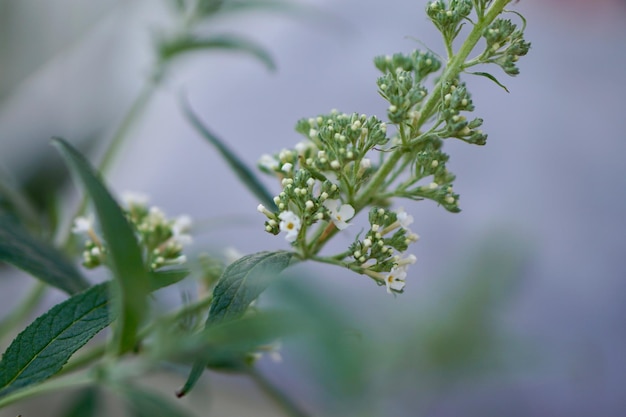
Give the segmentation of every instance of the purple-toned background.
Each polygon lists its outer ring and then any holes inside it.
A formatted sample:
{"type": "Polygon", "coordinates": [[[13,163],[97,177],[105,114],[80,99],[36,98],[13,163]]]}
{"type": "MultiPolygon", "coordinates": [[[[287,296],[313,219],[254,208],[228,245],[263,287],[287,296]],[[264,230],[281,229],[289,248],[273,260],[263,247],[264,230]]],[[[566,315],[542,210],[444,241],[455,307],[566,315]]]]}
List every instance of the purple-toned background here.
{"type": "MultiPolygon", "coordinates": [[[[531,53],[520,61],[521,75],[511,79],[494,69],[511,94],[479,77],[466,79],[489,138],[486,148],[448,142],[450,169],[458,175],[455,190],[461,194],[462,213],[453,215],[427,202],[403,204],[415,217],[414,229],[422,236],[414,250],[419,262],[411,268],[405,293],[395,299],[366,279],[341,270],[313,265],[308,268],[330,300],[341,300],[360,319],[365,333],[384,340],[407,339],[414,321],[438,323],[454,307],[455,298],[445,298],[451,288],[465,288],[458,278],[482,241],[494,233],[505,231],[502,251],[523,251],[521,275],[511,286],[493,324],[505,340],[497,352],[498,370],[445,379],[440,388],[431,387],[429,377],[400,375],[388,382],[397,399],[381,402],[372,415],[427,416],[626,416],[626,332],[623,325],[626,314],[626,136],[624,127],[626,50],[626,3],[619,1],[522,1],[510,6],[528,19],[526,38],[533,43],[531,53]]],[[[285,240],[264,234],[255,199],[243,190],[217,154],[183,121],[177,99],[183,90],[200,116],[251,165],[261,154],[292,146],[300,139],[292,128],[297,120],[334,109],[384,116],[385,104],[376,92],[373,56],[419,48],[418,39],[442,54],[438,35],[423,13],[424,1],[390,0],[383,2],[309,0],[322,14],[295,17],[265,13],[220,21],[219,28],[248,34],[271,51],[279,70],[271,74],[250,57],[221,53],[184,60],[159,91],[144,117],[138,123],[109,181],[116,191],[135,190],[145,192],[170,215],[188,213],[203,225],[195,246],[216,249],[230,245],[245,253],[287,247],[285,240]],[[217,227],[226,221],[237,223],[235,228],[217,227]]],[[[56,156],[47,139],[54,134],[78,142],[95,135],[108,135],[150,70],[150,34],[169,21],[161,2],[137,1],[132,2],[59,0],[42,3],[22,0],[0,2],[0,170],[19,181],[27,178],[33,166],[56,156]]],[[[212,404],[226,416],[254,411],[259,415],[270,407],[247,382],[217,376],[211,387],[222,400],[212,404]],[[246,393],[246,400],[230,399],[232,389],[246,393]]],[[[319,409],[313,390],[292,367],[299,355],[286,348],[284,364],[263,363],[263,369],[312,409],[319,409]]],[[[33,281],[18,272],[1,277],[0,310],[6,312],[33,281]]],[[[16,407],[0,412],[0,416],[29,415],[16,407]]],[[[339,246],[350,243],[351,234],[337,237],[339,246]]],[[[199,395],[192,403],[205,407],[199,395]]]]}

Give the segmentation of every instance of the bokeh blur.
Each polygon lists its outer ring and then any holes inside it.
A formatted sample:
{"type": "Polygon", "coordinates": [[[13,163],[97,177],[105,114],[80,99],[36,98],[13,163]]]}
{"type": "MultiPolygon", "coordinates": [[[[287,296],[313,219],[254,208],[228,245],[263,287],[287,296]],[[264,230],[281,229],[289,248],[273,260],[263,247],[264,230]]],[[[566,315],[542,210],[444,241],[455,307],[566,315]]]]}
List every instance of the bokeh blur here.
{"type": "MultiPolygon", "coordinates": [[[[414,249],[419,261],[411,269],[404,295],[393,297],[367,279],[333,267],[305,264],[293,275],[354,330],[365,362],[350,384],[364,384],[356,416],[626,416],[626,188],[626,136],[623,125],[626,57],[626,2],[619,0],[522,0],[509,6],[528,18],[526,37],[532,44],[531,53],[520,61],[521,75],[511,79],[493,69],[511,93],[480,77],[466,78],[489,139],[485,147],[446,143],[463,211],[454,215],[428,202],[406,202],[403,207],[415,217],[413,228],[422,237],[414,249]]],[[[304,12],[287,13],[258,11],[216,20],[210,29],[245,34],[267,48],[279,67],[272,73],[248,56],[220,51],[191,56],[172,68],[136,125],[107,182],[117,192],[132,190],[150,194],[152,202],[172,215],[187,213],[197,221],[195,251],[232,247],[243,253],[288,247],[284,240],[264,233],[255,198],[244,189],[217,153],[193,129],[179,111],[183,94],[199,116],[251,166],[261,154],[292,146],[300,139],[293,129],[297,119],[337,110],[384,116],[385,104],[376,92],[373,56],[421,48],[422,43],[443,54],[438,34],[425,17],[425,0],[358,1],[296,0],[304,12]]],[[[152,69],[154,35],[169,26],[167,0],[0,0],[0,175],[5,182],[28,189],[41,205],[49,204],[54,191],[75,199],[75,190],[48,139],[62,136],[95,157],[110,137],[152,69]]],[[[313,415],[351,415],[339,404],[345,392],[314,372],[324,360],[307,351],[304,341],[284,342],[281,364],[262,359],[260,369],[313,415]]],[[[201,415],[246,416],[280,415],[268,399],[247,379],[213,374],[185,401],[201,415]]],[[[34,282],[27,275],[4,267],[0,271],[0,314],[6,314],[34,282]]],[[[61,415],[66,399],[48,397],[0,411],[0,417],[61,415]]],[[[157,376],[152,382],[166,392],[174,392],[185,376],[157,376]]],[[[266,303],[280,299],[280,288],[269,292],[266,303]]],[[[351,237],[339,235],[337,245],[348,245],[351,237]]],[[[62,294],[51,293],[48,302],[62,300],[62,294]]],[[[267,186],[278,190],[268,177],[267,186]]]]}

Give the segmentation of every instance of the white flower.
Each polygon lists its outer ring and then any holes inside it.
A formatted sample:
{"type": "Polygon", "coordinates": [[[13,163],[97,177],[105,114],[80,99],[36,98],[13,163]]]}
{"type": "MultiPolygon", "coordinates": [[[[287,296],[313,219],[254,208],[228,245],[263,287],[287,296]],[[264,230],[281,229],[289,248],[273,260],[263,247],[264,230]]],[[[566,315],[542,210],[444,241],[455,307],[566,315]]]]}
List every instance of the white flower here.
{"type": "Polygon", "coordinates": [[[147,194],[128,191],[126,191],[121,194],[121,197],[126,207],[139,206],[146,206],[149,200],[149,196],[147,194]]]}
{"type": "Polygon", "coordinates": [[[329,211],[331,219],[335,225],[339,230],[343,230],[350,225],[346,221],[350,219],[354,216],[355,212],[354,208],[351,205],[347,204],[340,205],[341,202],[338,200],[326,200],[323,204],[329,211]]]}
{"type": "Polygon", "coordinates": [[[281,231],[287,232],[285,239],[289,242],[294,242],[297,238],[299,231],[301,227],[301,223],[300,219],[296,214],[291,211],[285,211],[280,213],[278,217],[281,221],[279,225],[281,231]]]}
{"type": "Polygon", "coordinates": [[[407,266],[394,267],[390,272],[384,274],[385,283],[387,288],[387,292],[390,294],[394,291],[401,291],[405,285],[405,281],[407,273],[407,266]]]}
{"type": "Polygon", "coordinates": [[[78,217],[74,220],[74,224],[72,230],[73,233],[78,234],[84,233],[87,234],[93,231],[93,224],[94,220],[92,215],[87,217],[78,217]]]}
{"type": "MultiPolygon", "coordinates": [[[[303,155],[308,149],[312,149],[313,150],[316,148],[314,143],[309,140],[304,140],[296,144],[294,148],[299,155],[303,155]]],[[[312,137],[316,137],[317,133],[313,128],[310,133],[311,138],[312,137]]]]}
{"type": "Polygon", "coordinates": [[[193,241],[192,236],[187,233],[191,230],[192,221],[191,217],[187,215],[181,215],[176,218],[172,226],[172,230],[173,238],[177,241],[182,245],[190,245],[193,241]]]}
{"type": "Polygon", "coordinates": [[[400,223],[400,225],[403,229],[408,230],[408,226],[413,223],[414,219],[413,216],[410,215],[401,207],[396,211],[397,219],[400,223]]]}
{"type": "Polygon", "coordinates": [[[262,154],[258,162],[259,166],[266,169],[270,171],[274,171],[278,168],[279,164],[275,157],[271,155],[267,154],[262,154]]]}

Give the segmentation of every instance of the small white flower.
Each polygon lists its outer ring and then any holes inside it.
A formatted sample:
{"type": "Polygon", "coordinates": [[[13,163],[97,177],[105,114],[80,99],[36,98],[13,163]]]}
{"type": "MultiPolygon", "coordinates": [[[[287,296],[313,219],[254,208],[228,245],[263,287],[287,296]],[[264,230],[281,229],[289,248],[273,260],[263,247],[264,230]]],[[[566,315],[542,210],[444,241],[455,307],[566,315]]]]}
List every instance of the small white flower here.
{"type": "Polygon", "coordinates": [[[285,239],[289,242],[294,242],[297,238],[299,231],[301,227],[301,221],[299,217],[294,213],[290,211],[285,211],[280,213],[278,217],[281,221],[279,225],[280,230],[287,233],[285,239]]]}
{"type": "MultiPolygon", "coordinates": [[[[172,231],[172,238],[179,244],[183,246],[189,245],[193,243],[193,239],[191,235],[187,233],[191,230],[192,221],[191,217],[187,215],[181,215],[176,218],[173,223],[171,227],[172,231]]],[[[156,213],[152,213],[157,217],[160,215],[156,213]]]]}
{"type": "Polygon", "coordinates": [[[282,171],[286,173],[287,173],[291,172],[293,168],[293,164],[291,163],[286,163],[282,165],[281,170],[282,171]]]}
{"type": "Polygon", "coordinates": [[[149,200],[149,196],[147,194],[128,191],[124,191],[121,195],[122,200],[126,207],[139,206],[146,206],[149,200]]]}
{"type": "Polygon", "coordinates": [[[400,223],[400,225],[403,229],[408,230],[408,226],[413,223],[414,219],[413,216],[410,215],[401,207],[396,211],[397,219],[400,223]]]}
{"type": "Polygon", "coordinates": [[[179,215],[175,220],[172,228],[174,235],[179,235],[186,232],[190,231],[192,223],[192,218],[188,215],[179,215]]]}
{"type": "Polygon", "coordinates": [[[340,205],[341,202],[338,200],[326,200],[323,204],[329,211],[331,219],[335,225],[339,230],[343,230],[350,225],[346,221],[350,219],[354,216],[355,212],[354,208],[351,205],[347,204],[340,205]]]}
{"type": "Polygon", "coordinates": [[[78,217],[74,220],[74,224],[72,230],[73,233],[78,234],[84,233],[86,234],[90,233],[93,229],[93,224],[94,220],[92,215],[87,217],[78,217]]]}
{"type": "Polygon", "coordinates": [[[360,168],[363,169],[367,169],[371,167],[371,160],[368,158],[363,158],[360,162],[360,168]]]}
{"type": "Polygon", "coordinates": [[[267,154],[262,154],[257,164],[261,167],[271,171],[275,171],[278,168],[279,164],[275,157],[271,155],[267,154]]]}
{"type": "Polygon", "coordinates": [[[415,255],[411,254],[410,254],[404,258],[398,259],[397,264],[398,267],[405,267],[411,264],[412,264],[416,263],[417,259],[415,255]]]}
{"type": "Polygon", "coordinates": [[[399,267],[395,267],[389,272],[384,275],[385,283],[387,288],[387,292],[390,294],[394,291],[401,291],[405,285],[405,281],[407,273],[407,266],[403,266],[399,267]]]}

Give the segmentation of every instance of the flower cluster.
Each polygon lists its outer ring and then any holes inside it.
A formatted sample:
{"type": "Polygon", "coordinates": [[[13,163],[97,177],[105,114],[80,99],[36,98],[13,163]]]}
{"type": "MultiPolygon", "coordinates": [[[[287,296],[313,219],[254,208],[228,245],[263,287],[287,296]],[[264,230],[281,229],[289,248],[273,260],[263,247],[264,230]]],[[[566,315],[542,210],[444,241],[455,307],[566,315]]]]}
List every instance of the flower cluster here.
{"type": "MultiPolygon", "coordinates": [[[[418,239],[407,227],[414,219],[405,212],[388,210],[396,197],[414,200],[433,200],[450,212],[459,212],[459,195],[453,191],[455,176],[447,167],[449,156],[442,151],[445,139],[454,138],[470,144],[485,145],[488,136],[480,129],[483,123],[482,118],[468,118],[467,113],[475,110],[471,95],[459,76],[475,65],[494,63],[501,66],[508,75],[517,75],[516,60],[528,52],[530,44],[523,40],[523,32],[508,20],[497,19],[488,10],[502,10],[503,4],[489,0],[435,0],[428,3],[427,15],[443,35],[447,56],[446,62],[434,53],[416,50],[409,54],[399,53],[375,57],[374,64],[382,74],[377,80],[378,92],[388,103],[386,114],[393,132],[388,136],[386,123],[375,117],[337,112],[299,121],[295,129],[307,138],[292,149],[285,149],[273,155],[263,155],[258,163],[261,170],[278,178],[283,189],[274,199],[275,207],[257,207],[266,217],[265,230],[275,235],[283,233],[286,240],[292,244],[301,259],[311,259],[343,266],[372,278],[381,285],[385,284],[388,292],[402,292],[409,264],[415,262],[414,255],[404,255],[410,243],[418,239]],[[355,215],[369,208],[370,230],[362,231],[347,251],[333,256],[320,256],[319,252],[327,241],[338,231],[346,229],[355,215]],[[478,56],[468,59],[479,37],[474,36],[455,54],[454,41],[465,24],[479,28],[474,35],[482,34],[487,48],[478,56]],[[434,76],[433,87],[429,90],[426,86],[429,76],[434,76]]],[[[490,79],[503,87],[492,75],[484,72],[474,72],[490,79]]]]}
{"type": "Polygon", "coordinates": [[[446,43],[449,44],[456,38],[464,21],[468,18],[472,10],[472,0],[450,0],[448,6],[444,0],[437,0],[429,3],[426,9],[427,14],[433,23],[442,34],[446,43]]]}
{"type": "Polygon", "coordinates": [[[274,212],[261,205],[257,209],[267,217],[265,228],[267,232],[274,234],[284,232],[286,240],[290,242],[305,241],[308,228],[317,222],[324,221],[334,225],[340,231],[349,226],[348,221],[355,215],[354,198],[375,170],[368,154],[374,147],[387,144],[386,125],[377,118],[354,114],[350,115],[333,111],[329,114],[299,121],[295,129],[306,136],[305,140],[297,144],[293,150],[285,149],[274,155],[262,155],[258,165],[263,171],[279,177],[283,190],[273,199],[279,212],[274,212]]]}
{"type": "MultiPolygon", "coordinates": [[[[125,193],[122,197],[125,203],[124,211],[130,223],[134,227],[140,244],[144,251],[146,261],[152,271],[166,266],[180,264],[186,262],[186,258],[183,254],[183,246],[192,243],[192,238],[188,233],[191,226],[191,220],[189,216],[183,215],[173,219],[168,219],[160,208],[147,206],[148,197],[133,193],[125,193]]],[[[95,230],[93,216],[75,218],[72,231],[77,234],[84,234],[88,237],[84,244],[83,257],[83,265],[91,269],[106,263],[107,257],[107,248],[105,243],[98,235],[95,230]]]]}
{"type": "Polygon", "coordinates": [[[517,29],[517,26],[508,19],[496,19],[483,33],[487,46],[481,57],[484,62],[494,63],[500,66],[506,74],[514,76],[519,74],[519,69],[516,64],[520,57],[526,55],[530,49],[530,43],[525,41],[523,37],[523,29],[517,29]]]}
{"type": "Polygon", "coordinates": [[[413,217],[405,212],[402,208],[394,212],[383,208],[373,207],[369,213],[370,229],[361,240],[359,236],[350,247],[350,253],[353,260],[349,265],[354,269],[373,278],[380,284],[385,284],[388,292],[402,292],[405,284],[405,279],[408,266],[416,261],[415,255],[404,255],[409,245],[420,238],[408,228],[413,222],[413,217]]]}

